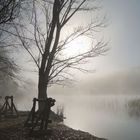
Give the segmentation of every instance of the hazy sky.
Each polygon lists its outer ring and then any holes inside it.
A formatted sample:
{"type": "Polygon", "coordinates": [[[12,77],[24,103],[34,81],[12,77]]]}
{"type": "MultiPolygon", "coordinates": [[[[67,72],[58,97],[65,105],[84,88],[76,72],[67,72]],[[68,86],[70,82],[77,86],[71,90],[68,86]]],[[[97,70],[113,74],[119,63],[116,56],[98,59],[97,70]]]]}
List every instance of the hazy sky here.
{"type": "MultiPolygon", "coordinates": [[[[109,44],[110,49],[107,54],[106,56],[98,57],[99,58],[94,58],[91,64],[89,65],[91,65],[96,69],[97,73],[103,73],[107,72],[107,73],[130,69],[140,67],[140,54],[139,56],[140,50],[140,38],[139,40],[140,34],[140,27],[139,29],[140,21],[140,1],[138,0],[102,0],[101,4],[103,8],[102,8],[104,12],[107,16],[109,25],[108,26],[105,30],[104,32],[104,36],[110,39],[109,44]]],[[[79,20],[75,23],[80,23],[80,21],[83,23],[83,19],[85,18],[84,16],[82,20],[79,20]]],[[[75,18],[72,22],[74,25],[73,21],[75,21],[75,18]]]]}
{"type": "MultiPolygon", "coordinates": [[[[82,77],[78,72],[79,78],[74,79],[79,81],[76,86],[79,88],[79,92],[83,92],[88,93],[86,92],[103,93],[116,93],[116,94],[125,92],[126,93],[134,93],[138,94],[140,90],[139,86],[140,80],[140,54],[139,56],[140,50],[140,27],[139,29],[140,21],[140,0],[103,0],[102,6],[108,18],[109,26],[105,29],[104,36],[110,37],[109,45],[110,49],[106,56],[96,58],[95,57],[90,65],[97,71],[93,74],[82,74],[82,77]]],[[[50,93],[56,93],[56,91],[62,93],[70,93],[72,92],[67,90],[75,91],[75,89],[51,88],[50,93]]],[[[29,79],[30,77],[34,77],[33,73],[29,73],[25,75],[26,79],[29,79]]],[[[30,63],[26,63],[28,65],[23,68],[28,69],[31,65],[30,63]]],[[[33,83],[32,89],[36,89],[37,85],[33,83]]],[[[25,64],[26,60],[22,59],[24,66],[25,64]]],[[[23,53],[23,58],[27,56],[23,53]]],[[[37,78],[33,78],[37,82],[37,78]]],[[[33,95],[34,96],[35,91],[31,90],[34,92],[33,95]]],[[[19,63],[21,62],[19,59],[19,63]]],[[[28,92],[29,91],[27,87],[28,92]]]]}
{"type": "Polygon", "coordinates": [[[140,1],[138,0],[104,0],[103,3],[103,8],[106,12],[109,18],[109,23],[110,23],[107,29],[107,33],[110,37],[110,46],[111,48],[107,56],[102,58],[98,58],[98,60],[96,68],[98,70],[108,71],[126,69],[132,68],[140,66],[140,45],[140,27],[139,29],[140,21],[140,1]]]}
{"type": "MultiPolygon", "coordinates": [[[[140,0],[103,0],[102,6],[108,18],[109,25],[104,32],[104,36],[107,36],[107,38],[110,38],[109,45],[110,49],[106,56],[102,56],[100,57],[94,58],[90,64],[94,69],[95,67],[96,72],[92,74],[84,74],[76,73],[75,80],[79,81],[74,85],[76,86],[71,88],[55,87],[49,89],[49,95],[52,96],[57,97],[57,95],[64,94],[70,95],[79,93],[86,94],[84,93],[95,94],[109,94],[107,93],[114,94],[127,94],[125,93],[134,94],[139,94],[140,92],[140,33],[140,27],[139,29],[140,21],[140,0]]],[[[36,74],[31,72],[24,74],[23,79],[26,77],[27,84],[23,84],[21,88],[21,85],[16,93],[17,85],[9,83],[4,89],[6,95],[11,95],[11,90],[7,91],[8,87],[12,87],[12,94],[20,95],[18,97],[23,98],[23,96],[30,101],[31,101],[34,96],[37,96],[37,76],[34,75],[36,74]]],[[[23,70],[22,72],[33,67],[33,64],[24,58],[28,56],[28,55],[24,49],[22,52],[22,60],[18,58],[18,63],[23,63],[23,70]]],[[[81,19],[77,21],[81,24],[81,19]]],[[[83,17],[82,21],[85,18],[83,17]]]]}

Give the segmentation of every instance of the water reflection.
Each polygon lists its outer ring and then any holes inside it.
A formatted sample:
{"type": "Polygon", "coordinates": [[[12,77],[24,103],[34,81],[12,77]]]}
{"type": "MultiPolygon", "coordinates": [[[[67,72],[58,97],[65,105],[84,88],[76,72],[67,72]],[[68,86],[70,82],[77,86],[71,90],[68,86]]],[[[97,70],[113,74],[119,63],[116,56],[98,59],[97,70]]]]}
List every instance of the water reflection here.
{"type": "Polygon", "coordinates": [[[72,96],[65,96],[59,97],[57,98],[58,104],[63,103],[65,107],[64,114],[66,118],[64,122],[67,125],[72,127],[76,129],[80,129],[91,133],[98,136],[107,138],[110,140],[140,140],[140,132],[139,134],[140,126],[140,98],[138,95],[137,97],[133,96],[100,96],[86,95],[88,96],[82,95],[76,95],[72,96]]]}
{"type": "Polygon", "coordinates": [[[136,99],[138,98],[133,99],[131,100],[126,103],[126,107],[128,114],[130,117],[134,117],[138,119],[140,118],[140,98],[136,99]]]}

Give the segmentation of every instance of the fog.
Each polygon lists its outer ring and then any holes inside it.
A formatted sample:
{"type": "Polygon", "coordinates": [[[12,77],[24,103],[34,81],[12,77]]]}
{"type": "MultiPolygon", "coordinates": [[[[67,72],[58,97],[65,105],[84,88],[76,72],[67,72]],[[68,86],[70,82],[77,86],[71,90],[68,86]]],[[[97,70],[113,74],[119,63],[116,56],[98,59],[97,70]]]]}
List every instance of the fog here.
{"type": "MultiPolygon", "coordinates": [[[[77,95],[80,100],[80,96],[93,95],[104,95],[102,96],[111,95],[139,95],[140,89],[139,82],[140,84],[140,68],[133,68],[133,69],[111,73],[101,74],[99,76],[98,72],[96,72],[92,74],[84,75],[79,79],[77,76],[77,83],[76,81],[73,85],[65,86],[54,86],[50,87],[48,93],[50,97],[58,98],[60,99],[61,97],[61,101],[62,105],[64,100],[65,101],[64,97],[68,97],[76,95],[77,95]]],[[[3,82],[1,82],[1,88],[0,95],[3,97],[9,95],[13,95],[15,99],[16,104],[22,109],[29,109],[32,103],[32,101],[33,97],[37,97],[37,83],[38,82],[33,79],[27,79],[23,81],[19,81],[15,82],[14,80],[10,79],[8,80],[3,80],[3,82]]]]}

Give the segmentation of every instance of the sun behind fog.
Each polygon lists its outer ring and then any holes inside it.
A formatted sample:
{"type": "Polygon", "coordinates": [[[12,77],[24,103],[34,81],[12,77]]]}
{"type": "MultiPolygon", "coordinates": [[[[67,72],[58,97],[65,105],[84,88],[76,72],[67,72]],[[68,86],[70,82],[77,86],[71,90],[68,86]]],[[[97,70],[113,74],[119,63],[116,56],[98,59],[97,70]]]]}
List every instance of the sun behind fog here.
{"type": "Polygon", "coordinates": [[[65,46],[65,49],[63,51],[63,55],[66,57],[70,57],[75,56],[79,54],[83,53],[89,50],[91,46],[92,45],[91,40],[90,38],[83,36],[81,36],[75,39],[65,46]]]}

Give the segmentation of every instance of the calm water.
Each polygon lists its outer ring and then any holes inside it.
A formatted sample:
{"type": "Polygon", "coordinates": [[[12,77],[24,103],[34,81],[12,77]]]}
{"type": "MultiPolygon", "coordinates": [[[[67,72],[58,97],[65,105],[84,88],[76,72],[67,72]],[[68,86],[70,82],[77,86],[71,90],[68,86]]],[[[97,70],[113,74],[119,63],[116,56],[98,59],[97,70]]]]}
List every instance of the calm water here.
{"type": "Polygon", "coordinates": [[[57,100],[57,104],[56,106],[61,104],[64,105],[64,113],[66,117],[64,123],[69,126],[75,129],[78,129],[86,131],[91,133],[97,136],[106,138],[110,140],[140,140],[140,104],[133,102],[132,104],[132,101],[134,101],[140,97],[132,96],[97,96],[91,95],[93,96],[87,95],[88,96],[82,95],[74,95],[72,96],[61,96],[55,97],[57,100]]]}

